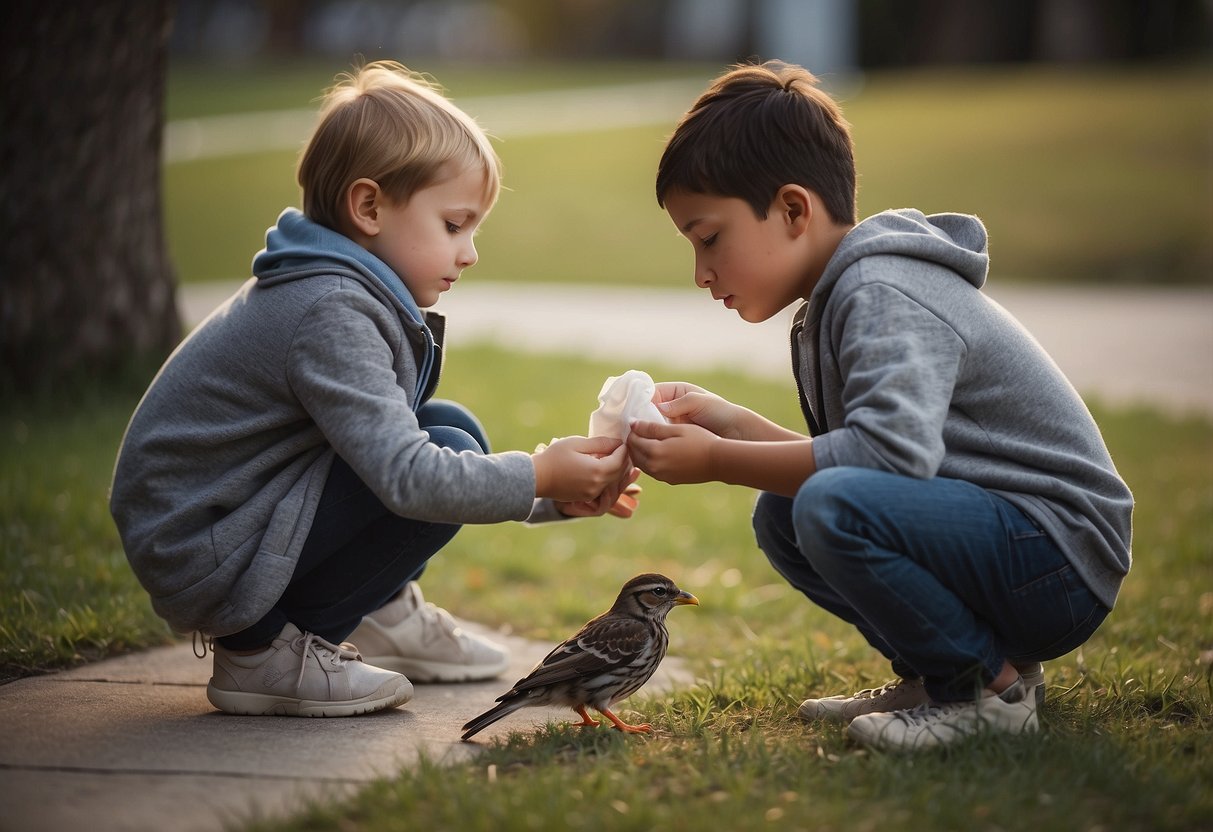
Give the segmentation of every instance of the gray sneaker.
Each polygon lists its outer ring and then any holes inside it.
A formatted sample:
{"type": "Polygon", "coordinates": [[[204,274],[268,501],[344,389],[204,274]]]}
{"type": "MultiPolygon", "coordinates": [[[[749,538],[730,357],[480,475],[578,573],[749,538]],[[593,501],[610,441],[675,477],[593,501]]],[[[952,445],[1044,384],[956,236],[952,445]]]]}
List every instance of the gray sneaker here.
{"type": "Polygon", "coordinates": [[[466,630],[445,610],[425,601],[416,582],[409,582],[396,597],[382,608],[365,617],[348,639],[356,645],[370,664],[399,672],[418,682],[456,682],[492,679],[504,672],[509,665],[509,652],[504,646],[466,630]]]}
{"type": "Polygon", "coordinates": [[[798,708],[798,717],[806,721],[825,720],[846,723],[862,715],[895,711],[913,708],[929,701],[922,678],[910,679],[900,679],[886,684],[879,688],[862,690],[849,696],[840,695],[819,699],[806,699],[798,708]]]}
{"type": "Polygon", "coordinates": [[[1037,731],[1039,727],[1036,711],[1036,699],[1021,677],[1000,694],[973,701],[938,704],[928,703],[909,710],[902,710],[889,713],[873,713],[855,718],[847,728],[848,735],[860,744],[885,751],[920,750],[948,745],[981,733],[1017,734],[1037,731]]]}
{"type": "Polygon", "coordinates": [[[322,717],[348,716],[371,712],[404,704],[412,698],[413,686],[403,675],[366,664],[350,644],[334,645],[310,633],[302,632],[289,622],[268,649],[253,655],[237,655],[218,645],[214,645],[214,670],[207,688],[207,698],[219,710],[235,714],[322,717]]]}

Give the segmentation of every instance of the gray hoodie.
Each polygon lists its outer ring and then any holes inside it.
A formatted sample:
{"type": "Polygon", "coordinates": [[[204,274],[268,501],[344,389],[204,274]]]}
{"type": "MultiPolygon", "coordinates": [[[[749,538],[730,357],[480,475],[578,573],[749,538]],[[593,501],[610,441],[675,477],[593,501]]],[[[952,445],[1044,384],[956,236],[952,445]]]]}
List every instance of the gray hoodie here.
{"type": "Polygon", "coordinates": [[[1132,495],[1118,474],[1089,410],[1051,358],[1010,314],[981,292],[988,270],[986,229],[976,217],[953,214],[926,216],[914,209],[882,212],[859,223],[842,241],[807,303],[797,312],[792,333],[793,360],[818,467],[859,466],[921,478],[939,476],[969,481],[1008,499],[1047,531],[1098,598],[1111,608],[1130,563],[1132,495]]]}
{"type": "Polygon", "coordinates": [[[434,446],[418,425],[414,410],[432,392],[438,377],[441,345],[399,278],[381,261],[340,234],[311,222],[289,208],[267,235],[267,246],[254,261],[255,276],[190,334],[165,362],[132,416],[116,461],[110,507],[134,572],[150,594],[154,608],[178,633],[198,630],[217,636],[238,632],[259,620],[281,597],[306,540],[334,455],[338,453],[391,511],[420,520],[463,524],[527,519],[534,502],[534,469],[528,453],[462,454],[434,446]]]}

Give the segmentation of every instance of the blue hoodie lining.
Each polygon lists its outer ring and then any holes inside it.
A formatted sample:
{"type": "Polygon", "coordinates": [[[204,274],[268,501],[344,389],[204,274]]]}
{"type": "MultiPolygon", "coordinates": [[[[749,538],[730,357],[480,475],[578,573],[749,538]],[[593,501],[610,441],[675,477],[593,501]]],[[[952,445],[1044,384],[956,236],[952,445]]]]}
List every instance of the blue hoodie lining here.
{"type": "Polygon", "coordinates": [[[254,257],[252,265],[253,273],[259,280],[278,282],[311,275],[319,272],[352,273],[385,290],[400,303],[398,313],[406,326],[420,327],[425,341],[424,358],[418,370],[414,401],[418,402],[432,372],[435,359],[434,337],[425,323],[423,314],[400,277],[383,261],[345,236],[310,220],[299,209],[287,208],[280,215],[276,225],[267,231],[265,248],[254,257]]]}

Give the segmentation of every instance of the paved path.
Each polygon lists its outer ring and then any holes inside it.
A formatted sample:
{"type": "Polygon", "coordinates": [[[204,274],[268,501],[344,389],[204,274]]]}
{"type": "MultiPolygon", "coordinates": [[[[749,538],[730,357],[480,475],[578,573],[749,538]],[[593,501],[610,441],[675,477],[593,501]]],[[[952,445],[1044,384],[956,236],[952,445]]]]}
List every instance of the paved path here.
{"type": "MultiPolygon", "coordinates": [[[[167,829],[213,832],[256,815],[290,813],[314,798],[343,794],[413,763],[423,754],[440,761],[467,760],[477,747],[458,742],[458,725],[490,705],[503,683],[418,686],[415,699],[404,708],[356,719],[315,720],[232,717],[215,712],[204,698],[211,660],[197,660],[185,644],[0,686],[0,722],[6,727],[0,747],[0,789],[5,805],[0,827],[8,832],[88,828],[92,831],[167,829]]],[[[620,369],[660,367],[692,377],[701,369],[720,367],[787,380],[786,318],[752,327],[694,290],[648,290],[631,287],[566,287],[492,284],[470,279],[444,298],[439,307],[450,315],[449,336],[456,343],[490,342],[529,352],[574,352],[611,362],[620,369]]],[[[1033,331],[1083,393],[1116,404],[1142,402],[1174,411],[1213,415],[1213,290],[1092,290],[1007,287],[992,293],[1033,331]]],[[[196,323],[234,289],[236,284],[188,286],[180,296],[186,321],[196,323]]],[[[507,682],[523,675],[551,646],[499,635],[515,652],[507,682]]],[[[561,710],[534,710],[518,713],[485,732],[485,738],[567,717],[561,710]]],[[[677,661],[667,659],[650,691],[690,681],[677,661]]]]}
{"type": "MultiPolygon", "coordinates": [[[[57,674],[21,680],[0,687],[0,724],[5,725],[0,748],[0,828],[8,832],[52,832],[56,830],[217,832],[257,817],[295,813],[309,802],[349,794],[378,777],[391,776],[424,756],[435,762],[456,762],[470,759],[481,745],[459,741],[459,725],[488,708],[509,683],[525,674],[553,646],[496,633],[486,633],[511,648],[513,660],[502,681],[458,685],[416,685],[414,700],[398,709],[342,720],[229,716],[214,710],[204,697],[212,659],[198,660],[186,644],[121,657],[57,674]]],[[[536,707],[513,714],[477,735],[477,744],[516,730],[530,730],[549,721],[573,721],[572,711],[536,707]]],[[[691,682],[677,659],[668,657],[640,696],[691,682]]]]}

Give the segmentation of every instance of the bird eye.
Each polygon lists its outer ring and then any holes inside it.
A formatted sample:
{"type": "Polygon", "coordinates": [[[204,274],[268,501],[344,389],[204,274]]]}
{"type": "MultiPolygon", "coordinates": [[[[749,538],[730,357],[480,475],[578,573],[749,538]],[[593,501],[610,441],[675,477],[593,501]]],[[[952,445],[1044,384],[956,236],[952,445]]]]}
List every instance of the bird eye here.
{"type": "Polygon", "coordinates": [[[653,594],[659,597],[665,596],[667,594],[667,590],[663,587],[657,587],[652,590],[653,594]]]}

